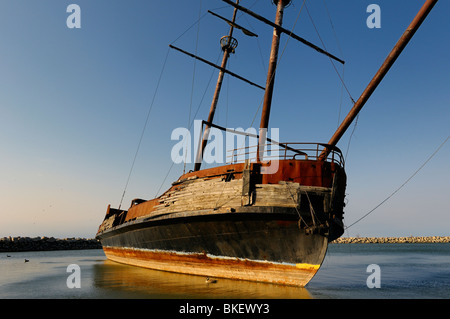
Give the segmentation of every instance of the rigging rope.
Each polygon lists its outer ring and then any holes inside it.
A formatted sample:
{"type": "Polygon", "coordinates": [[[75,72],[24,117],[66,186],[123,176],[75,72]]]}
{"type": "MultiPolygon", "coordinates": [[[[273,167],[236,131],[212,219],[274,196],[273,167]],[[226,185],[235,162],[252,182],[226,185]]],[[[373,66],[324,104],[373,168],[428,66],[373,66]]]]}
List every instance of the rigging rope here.
{"type": "Polygon", "coordinates": [[[325,0],[323,0],[324,5],[330,22],[331,27],[333,31],[334,35],[335,36],[338,48],[341,55],[342,56],[344,56],[343,52],[338,39],[336,31],[333,24],[332,19],[327,6],[325,0]]]}
{"type": "MultiPolygon", "coordinates": [[[[194,120],[202,104],[210,85],[214,74],[215,74],[216,69],[212,68],[211,75],[208,82],[203,94],[196,111],[193,117],[194,120]]],[[[173,160],[172,163],[168,171],[159,188],[155,195],[155,197],[157,197],[163,186],[168,176],[174,165],[174,164],[173,160]]],[[[220,48],[219,53],[219,54],[216,60],[216,64],[219,59],[222,53],[222,51],[220,48]]],[[[190,131],[194,122],[195,121],[191,121],[190,125],[188,130],[190,131]]]]}
{"type": "Polygon", "coordinates": [[[449,139],[450,135],[444,140],[444,141],[428,158],[408,179],[399,187],[385,199],[371,210],[360,218],[348,226],[345,227],[346,230],[360,221],[369,215],[379,207],[387,201],[394,195],[410,181],[427,163],[433,158],[449,139]]]}
{"type": "Polygon", "coordinates": [[[173,44],[179,39],[183,36],[191,29],[200,22],[200,20],[204,18],[208,13],[207,11],[206,13],[205,13],[195,22],[189,27],[181,34],[172,42],[170,43],[173,44]]]}
{"type": "Polygon", "coordinates": [[[348,154],[352,138],[353,135],[356,129],[359,117],[359,114],[358,114],[355,119],[355,121],[354,126],[349,138],[346,152],[345,157],[347,160],[348,158],[348,154]]]}
{"type": "Polygon", "coordinates": [[[144,125],[138,144],[132,163],[126,183],[124,189],[120,202],[118,209],[120,209],[128,186],[131,176],[136,160],[141,144],[144,135],[149,119],[151,111],[153,107],[156,95],[159,87],[169,54],[170,49],[168,49],[165,58],[161,72],[159,77],[155,91],[150,105],[144,125]]]}
{"type": "MultiPolygon", "coordinates": [[[[326,3],[326,0],[322,0],[327,13],[331,27],[333,31],[334,37],[335,37],[337,46],[342,58],[343,59],[344,59],[344,55],[335,29],[334,26],[331,16],[326,3]]],[[[343,95],[344,87],[342,84],[341,89],[341,94],[340,99],[338,116],[337,127],[339,127],[340,123],[340,118],[342,109],[343,95]]],[[[344,80],[345,76],[345,64],[343,64],[342,67],[342,77],[344,80]]]]}
{"type": "MultiPolygon", "coordinates": [[[[189,126],[191,122],[192,102],[193,104],[194,87],[195,81],[196,69],[197,59],[194,59],[193,64],[193,71],[191,88],[191,92],[189,110],[188,124],[189,126]]],[[[199,13],[199,18],[197,26],[196,42],[195,49],[195,55],[197,55],[200,29],[201,11],[202,5],[202,1],[200,0],[199,13]]],[[[186,159],[187,153],[186,151],[185,157],[183,170],[183,174],[185,173],[186,165],[186,159]]]]}
{"type": "MultiPolygon", "coordinates": [[[[342,104],[342,97],[343,89],[346,90],[353,104],[355,104],[355,101],[349,91],[345,83],[343,78],[345,73],[345,64],[343,65],[342,76],[340,74],[331,58],[330,57],[330,61],[342,84],[341,94],[337,126],[339,127],[342,104]]],[[[333,32],[335,36],[338,48],[343,57],[343,53],[337,37],[333,23],[328,9],[325,0],[324,1],[324,5],[326,9],[330,22],[333,32]]],[[[352,138],[353,135],[356,129],[359,117],[359,113],[355,120],[354,126],[349,138],[345,158],[347,158],[352,138]]],[[[311,21],[316,32],[325,50],[327,49],[318,31],[305,3],[305,8],[311,21]]]]}
{"type": "MultiPolygon", "coordinates": [[[[343,86],[347,92],[351,100],[355,105],[355,100],[354,100],[345,83],[342,77],[338,71],[334,63],[330,57],[329,58],[331,63],[343,86]]],[[[307,13],[320,40],[322,44],[324,49],[327,50],[325,45],[316,27],[311,15],[310,14],[306,4],[305,2],[305,8],[307,13]]]]}
{"type": "MultiPolygon", "coordinates": [[[[166,64],[168,57],[170,49],[169,47],[166,55],[160,75],[158,81],[152,101],[150,106],[144,126],[138,144],[136,152],[134,156],[133,160],[127,180],[124,189],[118,208],[120,209],[130,180],[131,176],[135,163],[140,147],[149,118],[150,113],[152,109],[154,102],[161,80],[166,64]]],[[[200,16],[201,9],[199,12],[199,19],[195,22],[173,41],[172,40],[172,44],[174,43],[196,25],[199,24],[200,20],[204,18],[207,14],[207,12],[200,16]]],[[[172,164],[168,171],[166,176],[158,191],[159,192],[166,179],[170,172],[173,166],[174,162],[172,164]]],[[[194,119],[198,111],[198,109],[194,116],[194,119]]]]}

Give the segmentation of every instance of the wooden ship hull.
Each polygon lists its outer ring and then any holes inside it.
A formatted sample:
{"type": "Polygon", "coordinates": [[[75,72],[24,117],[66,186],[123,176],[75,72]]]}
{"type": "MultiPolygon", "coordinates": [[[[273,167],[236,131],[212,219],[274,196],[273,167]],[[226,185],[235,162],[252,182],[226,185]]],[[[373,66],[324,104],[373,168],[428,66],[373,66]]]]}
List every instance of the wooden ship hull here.
{"type": "Polygon", "coordinates": [[[155,269],[197,275],[303,286],[307,284],[318,270],[326,254],[328,242],[340,236],[343,231],[343,204],[346,182],[344,169],[336,162],[286,159],[278,161],[278,172],[274,174],[260,174],[264,164],[250,163],[233,164],[184,174],[166,193],[150,201],[134,200],[128,211],[108,208],[106,216],[98,231],[97,238],[101,241],[106,256],[113,261],[155,269]]]}
{"type": "MultiPolygon", "coordinates": [[[[343,157],[336,145],[432,8],[438,0],[427,0],[419,12],[390,53],[381,67],[327,144],[284,144],[266,139],[275,75],[280,36],[284,33],[336,61],[345,63],[339,59],[289,31],[281,27],[284,8],[291,0],[273,0],[277,7],[275,24],[267,20],[229,0],[222,0],[235,7],[232,21],[225,19],[231,26],[229,34],[220,40],[224,54],[221,67],[208,62],[212,66],[220,69],[218,81],[196,160],[194,171],[183,175],[162,195],[152,200],[134,199],[128,211],[109,207],[96,236],[101,242],[107,258],[118,262],[160,270],[196,275],[275,283],[297,286],[305,286],[317,272],[325,257],[328,243],[341,236],[344,230],[343,221],[346,180],[343,157]],[[238,77],[225,69],[228,56],[236,50],[237,42],[232,36],[235,26],[248,35],[255,35],[234,22],[238,9],[274,27],[269,67],[265,89],[260,128],[256,160],[250,161],[248,157],[241,163],[232,160],[230,164],[206,169],[200,169],[203,154],[211,127],[221,128],[213,124],[213,120],[224,72],[238,77]],[[268,159],[261,156],[268,140],[282,150],[282,156],[268,159]]],[[[190,53],[191,57],[205,61],[190,53]]]]}

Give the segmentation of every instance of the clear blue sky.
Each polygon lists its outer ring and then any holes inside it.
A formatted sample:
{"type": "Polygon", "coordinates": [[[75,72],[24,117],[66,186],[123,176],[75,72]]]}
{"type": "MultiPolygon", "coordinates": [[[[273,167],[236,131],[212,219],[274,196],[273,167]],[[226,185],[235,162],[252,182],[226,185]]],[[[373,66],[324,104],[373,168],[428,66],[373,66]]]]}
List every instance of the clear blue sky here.
{"type": "MultiPolygon", "coordinates": [[[[166,56],[167,61],[123,204],[126,209],[132,198],[154,198],[171,166],[170,152],[176,141],[171,140],[171,132],[178,127],[187,127],[199,107],[196,119],[206,119],[217,74],[216,70],[202,104],[201,100],[213,70],[199,62],[195,63],[195,77],[193,82],[194,60],[168,48],[171,43],[215,62],[220,54],[218,39],[228,33],[228,25],[206,13],[207,9],[230,18],[232,10],[219,0],[196,1],[54,0],[36,1],[1,0],[0,5],[0,236],[93,237],[104,216],[107,205],[118,206],[166,56]],[[68,29],[66,7],[73,2],[81,7],[81,29],[68,29]],[[201,15],[200,25],[194,24],[201,15]]],[[[437,5],[362,111],[346,159],[348,182],[345,221],[347,226],[372,209],[402,184],[434,151],[450,135],[450,39],[449,0],[440,0],[437,5]]],[[[327,49],[346,61],[345,69],[336,64],[353,98],[357,99],[421,6],[423,0],[345,0],[307,1],[309,12],[327,49]],[[368,29],[366,7],[373,2],[381,7],[381,29],[368,29]]],[[[270,127],[280,128],[280,140],[291,142],[327,142],[351,106],[348,93],[342,93],[341,83],[328,58],[283,35],[281,48],[285,48],[277,73],[270,127]]],[[[450,145],[449,141],[432,160],[399,192],[365,219],[348,229],[347,236],[450,235],[450,171],[449,167],[450,145]]],[[[238,13],[238,23],[259,34],[258,39],[247,39],[238,31],[234,31],[240,45],[230,60],[230,70],[264,86],[272,30],[251,17],[238,13]]],[[[216,117],[217,123],[231,128],[246,127],[259,126],[261,91],[233,78],[226,77],[216,117]]],[[[322,47],[321,42],[305,10],[297,17],[303,1],[296,0],[285,11],[285,27],[290,29],[295,25],[295,33],[322,47]]],[[[241,0],[241,4],[272,20],[276,10],[269,0],[241,0]]],[[[159,194],[183,172],[183,165],[174,165],[159,194]]],[[[346,153],[352,127],[337,145],[346,153]]]]}

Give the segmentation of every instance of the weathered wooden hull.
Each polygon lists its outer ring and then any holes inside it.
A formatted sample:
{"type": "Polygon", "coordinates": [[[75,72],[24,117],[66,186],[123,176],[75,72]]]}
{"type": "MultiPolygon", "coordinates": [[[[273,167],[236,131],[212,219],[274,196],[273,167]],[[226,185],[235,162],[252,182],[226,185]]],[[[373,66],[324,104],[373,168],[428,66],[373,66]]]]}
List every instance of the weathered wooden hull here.
{"type": "Polygon", "coordinates": [[[189,218],[179,218],[179,220],[143,222],[100,236],[106,256],[113,261],[154,269],[188,274],[217,277],[300,286],[305,286],[315,274],[321,265],[327,250],[328,239],[320,234],[307,234],[299,228],[296,216],[292,214],[262,213],[233,213],[226,215],[206,215],[189,218]]]}
{"type": "Polygon", "coordinates": [[[318,270],[325,256],[328,242],[342,235],[342,212],[346,175],[340,167],[313,161],[286,161],[281,163],[277,176],[262,176],[259,172],[259,167],[251,165],[233,165],[184,175],[163,195],[150,201],[134,200],[128,211],[109,208],[97,234],[107,257],[111,260],[132,265],[167,271],[196,275],[275,283],[304,287],[318,270]]]}

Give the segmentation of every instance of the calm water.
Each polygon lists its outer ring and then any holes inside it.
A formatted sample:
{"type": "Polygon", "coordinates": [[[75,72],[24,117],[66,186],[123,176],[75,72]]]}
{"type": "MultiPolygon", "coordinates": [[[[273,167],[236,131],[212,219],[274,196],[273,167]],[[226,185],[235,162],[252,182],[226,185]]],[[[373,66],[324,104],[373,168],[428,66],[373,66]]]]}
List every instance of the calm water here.
{"type": "Polygon", "coordinates": [[[435,298],[446,299],[450,297],[450,244],[335,244],[330,246],[325,260],[320,270],[306,288],[297,288],[275,285],[218,279],[217,283],[207,284],[204,277],[182,275],[144,269],[119,264],[106,260],[102,250],[0,253],[0,298],[65,298],[133,298],[170,299],[243,298],[322,299],[356,298],[371,299],[435,298]],[[366,272],[369,264],[377,264],[380,268],[380,288],[368,288],[366,281],[371,272],[366,272]],[[73,273],[66,270],[71,263],[80,266],[80,288],[68,288],[67,279],[73,273]]]}

